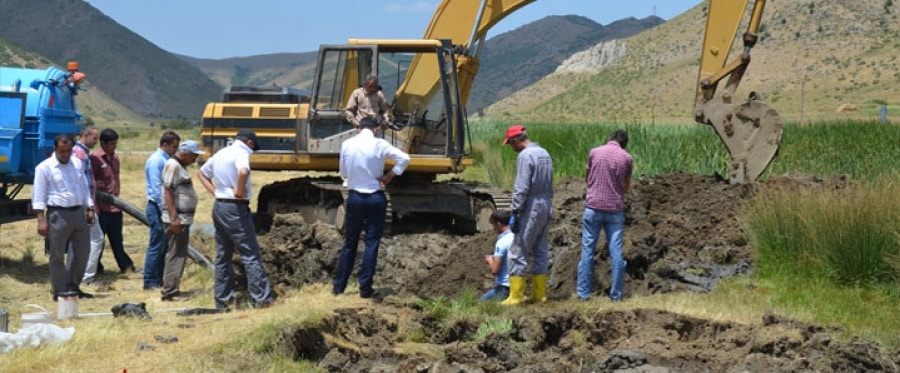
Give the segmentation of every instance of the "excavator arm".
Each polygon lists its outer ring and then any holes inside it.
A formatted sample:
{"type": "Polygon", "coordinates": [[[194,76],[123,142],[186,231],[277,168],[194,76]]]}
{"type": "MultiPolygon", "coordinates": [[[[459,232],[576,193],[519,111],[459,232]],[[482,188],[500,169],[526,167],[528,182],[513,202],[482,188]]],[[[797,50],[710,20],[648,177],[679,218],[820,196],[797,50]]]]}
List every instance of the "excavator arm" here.
{"type": "MultiPolygon", "coordinates": [[[[479,58],[487,33],[494,25],[513,12],[535,0],[444,0],[437,8],[424,34],[422,39],[450,39],[454,45],[462,46],[456,52],[457,70],[461,102],[466,103],[474,78],[479,70],[479,58]]],[[[403,112],[412,112],[414,103],[429,102],[440,87],[439,76],[436,65],[422,62],[423,55],[417,55],[411,62],[406,76],[396,95],[395,106],[403,112]]]]}
{"type": "MultiPolygon", "coordinates": [[[[756,180],[776,155],[783,132],[783,125],[776,111],[763,104],[756,93],[751,93],[747,100],[737,100],[735,92],[750,62],[750,51],[757,43],[759,26],[766,0],[708,0],[708,11],[695,104],[695,121],[713,126],[731,155],[729,178],[732,183],[743,183],[756,180]],[[749,6],[751,12],[747,28],[743,36],[744,47],[738,58],[729,61],[733,42],[749,6]],[[717,92],[721,80],[725,80],[724,88],[717,92]]],[[[503,18],[535,0],[443,0],[435,12],[422,39],[450,39],[453,45],[459,46],[455,52],[461,103],[465,104],[479,67],[479,59],[488,31],[503,18]]],[[[423,62],[424,55],[416,55],[411,62],[404,80],[398,89],[393,105],[402,112],[414,112],[422,103],[430,101],[440,89],[438,65],[423,62]]]]}
{"type": "Polygon", "coordinates": [[[750,51],[758,40],[758,31],[766,0],[735,1],[731,0],[710,0],[709,5],[695,101],[695,121],[713,126],[731,155],[729,178],[732,184],[754,181],[760,176],[777,153],[783,132],[783,124],[776,111],[759,101],[760,97],[753,91],[746,100],[737,99],[735,92],[750,62],[750,51]],[[750,2],[753,3],[747,29],[742,38],[744,45],[739,57],[729,62],[729,57],[736,34],[750,2]],[[717,93],[718,84],[727,78],[723,89],[717,93]]]}

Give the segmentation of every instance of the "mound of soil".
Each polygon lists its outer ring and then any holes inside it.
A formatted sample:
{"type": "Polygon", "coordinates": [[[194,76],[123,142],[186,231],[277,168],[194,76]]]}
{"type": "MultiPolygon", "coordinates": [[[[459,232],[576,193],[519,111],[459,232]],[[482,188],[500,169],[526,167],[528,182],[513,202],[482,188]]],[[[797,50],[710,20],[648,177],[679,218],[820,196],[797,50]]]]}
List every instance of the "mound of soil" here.
{"type": "MultiPolygon", "coordinates": [[[[836,330],[766,315],[761,323],[752,325],[704,320],[656,310],[609,311],[592,314],[583,310],[564,309],[551,302],[544,307],[512,308],[513,321],[507,330],[479,334],[484,322],[464,319],[448,322],[392,296],[360,309],[339,310],[322,324],[282,330],[280,346],[285,355],[315,362],[322,369],[345,372],[393,371],[410,372],[667,372],[671,371],[788,372],[898,371],[900,356],[883,352],[875,345],[857,340],[837,341],[829,337],[836,330]]],[[[762,188],[845,189],[851,182],[843,176],[824,180],[807,177],[779,177],[764,184],[732,185],[717,177],[686,174],[675,174],[635,179],[626,201],[625,258],[628,262],[625,294],[632,296],[678,291],[709,291],[723,278],[752,271],[754,259],[740,220],[744,204],[762,188]]],[[[495,236],[492,232],[463,236],[435,233],[394,235],[382,239],[375,284],[382,292],[426,297],[455,296],[467,288],[481,292],[493,285],[482,256],[491,253],[495,236]]],[[[306,222],[298,215],[275,215],[271,231],[261,239],[265,264],[274,283],[291,287],[314,283],[331,283],[343,238],[333,226],[306,222]]],[[[550,294],[552,298],[570,298],[574,292],[579,259],[585,183],[577,179],[564,179],[556,185],[554,200],[555,212],[551,233],[550,294]]],[[[607,294],[610,281],[608,255],[602,242],[595,257],[595,297],[607,294]]]]}
{"type": "Polygon", "coordinates": [[[479,324],[463,319],[439,326],[427,312],[400,305],[383,304],[365,308],[337,310],[334,316],[314,327],[285,328],[280,335],[282,353],[295,359],[300,358],[317,363],[319,367],[334,372],[698,372],[836,372],[897,371],[900,357],[883,353],[874,345],[856,340],[838,341],[830,337],[828,329],[768,315],[756,326],[706,320],[655,310],[640,309],[597,313],[588,317],[578,312],[532,307],[514,319],[508,330],[492,332],[476,337],[479,324]]]}
{"type": "MultiPolygon", "coordinates": [[[[731,185],[717,177],[686,174],[672,174],[636,179],[626,199],[626,225],[624,235],[624,255],[627,262],[626,293],[632,296],[681,290],[708,291],[722,278],[748,272],[752,267],[752,256],[739,220],[742,206],[757,190],[757,185],[731,185]]],[[[392,292],[430,297],[439,295],[454,296],[466,289],[481,291],[490,287],[493,281],[483,260],[484,255],[491,254],[495,236],[492,231],[469,236],[434,233],[395,235],[382,239],[376,277],[376,286],[392,292]]],[[[317,223],[308,224],[298,215],[278,215],[274,219],[270,233],[260,238],[265,264],[274,282],[290,286],[330,281],[342,242],[342,236],[333,226],[317,223]]],[[[581,253],[581,235],[585,185],[582,179],[569,178],[559,181],[555,189],[554,204],[555,211],[550,233],[550,258],[549,293],[552,298],[566,298],[574,294],[577,268],[581,253]]],[[[610,281],[609,264],[605,241],[601,241],[595,256],[595,294],[607,294],[610,281]]]]}

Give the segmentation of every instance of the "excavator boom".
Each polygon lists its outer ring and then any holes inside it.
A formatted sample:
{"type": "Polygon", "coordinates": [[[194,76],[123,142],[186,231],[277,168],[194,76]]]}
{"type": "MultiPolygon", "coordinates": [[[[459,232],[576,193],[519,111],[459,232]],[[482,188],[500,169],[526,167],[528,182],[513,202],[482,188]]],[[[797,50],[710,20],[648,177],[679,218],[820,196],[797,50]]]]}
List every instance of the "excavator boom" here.
{"type": "MultiPolygon", "coordinates": [[[[445,0],[440,3],[421,39],[450,39],[454,45],[462,46],[456,56],[458,78],[461,102],[466,103],[475,77],[479,68],[479,57],[488,31],[497,23],[510,14],[535,0],[445,0]]],[[[414,58],[410,65],[404,81],[398,90],[394,106],[405,112],[411,111],[414,102],[428,102],[437,91],[440,85],[436,65],[422,63],[423,56],[419,55],[414,58]]]]}
{"type": "MultiPolygon", "coordinates": [[[[756,180],[775,156],[783,131],[781,119],[775,111],[759,101],[759,96],[752,92],[747,100],[737,100],[735,92],[750,61],[750,51],[759,38],[757,34],[766,0],[709,0],[708,10],[695,105],[695,121],[713,126],[731,155],[729,178],[732,183],[742,183],[756,180]],[[737,59],[729,60],[732,44],[749,6],[751,11],[746,31],[743,35],[744,48],[737,59]],[[718,83],[727,78],[725,85],[717,96],[718,83]]],[[[456,51],[457,70],[461,103],[466,103],[479,67],[479,57],[488,31],[503,18],[535,0],[444,0],[437,8],[422,39],[448,39],[461,48],[456,51]]],[[[395,97],[394,107],[404,112],[409,112],[422,102],[428,102],[440,88],[436,64],[421,64],[422,55],[414,57],[395,97]]]]}

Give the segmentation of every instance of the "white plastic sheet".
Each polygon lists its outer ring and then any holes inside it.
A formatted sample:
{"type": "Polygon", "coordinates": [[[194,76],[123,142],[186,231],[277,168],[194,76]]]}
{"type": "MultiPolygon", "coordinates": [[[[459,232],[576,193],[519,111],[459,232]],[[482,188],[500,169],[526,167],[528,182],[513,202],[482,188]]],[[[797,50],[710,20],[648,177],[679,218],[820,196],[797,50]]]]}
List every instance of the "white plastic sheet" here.
{"type": "Polygon", "coordinates": [[[43,323],[26,326],[15,333],[0,333],[0,353],[4,353],[23,346],[38,346],[42,344],[59,344],[71,339],[75,331],[74,327],[63,328],[53,324],[43,323]]]}

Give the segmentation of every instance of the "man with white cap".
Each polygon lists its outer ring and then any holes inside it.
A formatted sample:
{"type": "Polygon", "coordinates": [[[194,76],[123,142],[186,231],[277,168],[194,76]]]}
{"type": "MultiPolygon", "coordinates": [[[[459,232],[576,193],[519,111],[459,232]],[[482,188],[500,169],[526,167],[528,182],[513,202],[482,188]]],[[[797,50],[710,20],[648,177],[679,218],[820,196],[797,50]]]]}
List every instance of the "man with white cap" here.
{"type": "Polygon", "coordinates": [[[532,295],[529,301],[546,302],[547,277],[549,266],[548,259],[549,245],[548,240],[549,226],[552,219],[553,173],[552,159],[547,151],[529,139],[524,126],[514,125],[508,128],[505,136],[504,145],[509,145],[518,155],[516,161],[516,176],[513,189],[511,207],[513,214],[510,220],[510,228],[515,235],[513,243],[509,250],[508,256],[510,295],[502,304],[507,305],[515,305],[524,302],[525,279],[526,272],[529,268],[532,276],[532,295]]]}
{"type": "Polygon", "coordinates": [[[196,162],[199,155],[204,154],[196,141],[190,140],[180,143],[178,149],[174,155],[166,161],[162,174],[163,205],[162,214],[162,219],[167,247],[161,293],[161,301],[179,301],[187,299],[180,294],[180,282],[183,272],[189,244],[190,228],[198,202],[198,198],[192,182],[188,167],[196,162]]]}

